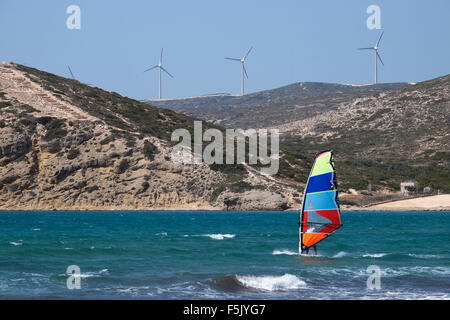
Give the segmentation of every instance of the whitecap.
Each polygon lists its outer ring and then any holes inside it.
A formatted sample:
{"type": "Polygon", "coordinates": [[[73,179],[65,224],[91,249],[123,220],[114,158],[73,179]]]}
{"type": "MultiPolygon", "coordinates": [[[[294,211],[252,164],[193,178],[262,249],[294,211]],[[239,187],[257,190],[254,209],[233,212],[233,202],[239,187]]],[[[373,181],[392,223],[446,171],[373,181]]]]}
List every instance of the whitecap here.
{"type": "Polygon", "coordinates": [[[87,272],[78,274],[74,273],[75,274],[68,274],[74,277],[85,278],[97,277],[101,277],[102,274],[107,274],[108,272],[109,274],[108,269],[103,269],[97,272],[87,272]]]}
{"type": "Polygon", "coordinates": [[[380,258],[385,256],[389,253],[376,253],[372,254],[366,253],[368,254],[363,254],[362,257],[378,258],[380,258]]]}
{"type": "Polygon", "coordinates": [[[439,255],[427,254],[408,254],[408,256],[409,256],[417,258],[427,259],[432,258],[439,258],[439,255]]]}
{"type": "Polygon", "coordinates": [[[168,235],[167,232],[159,232],[161,233],[157,233],[154,235],[161,236],[167,236],[168,235]]]}
{"type": "Polygon", "coordinates": [[[339,252],[332,257],[334,258],[341,258],[349,255],[348,253],[344,251],[341,251],[339,252]]]}
{"type": "Polygon", "coordinates": [[[206,234],[202,235],[199,236],[201,236],[208,237],[212,239],[217,240],[230,239],[235,237],[235,235],[233,234],[206,234]]]}
{"type": "Polygon", "coordinates": [[[285,274],[282,276],[261,276],[243,275],[239,275],[235,278],[244,286],[250,288],[266,291],[284,291],[293,290],[305,287],[307,284],[296,276],[291,274],[285,274]]]}
{"type": "Polygon", "coordinates": [[[271,253],[274,255],[297,255],[300,253],[284,249],[282,250],[275,250],[271,253]]]}
{"type": "Polygon", "coordinates": [[[24,243],[20,242],[15,242],[12,241],[8,243],[15,246],[20,246],[24,243]]]}

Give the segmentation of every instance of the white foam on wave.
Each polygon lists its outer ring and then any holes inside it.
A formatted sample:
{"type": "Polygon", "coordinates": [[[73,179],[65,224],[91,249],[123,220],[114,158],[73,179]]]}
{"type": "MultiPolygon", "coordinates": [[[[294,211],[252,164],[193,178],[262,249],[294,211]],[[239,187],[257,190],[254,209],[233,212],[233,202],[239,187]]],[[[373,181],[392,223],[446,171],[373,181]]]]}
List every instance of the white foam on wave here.
{"type": "Polygon", "coordinates": [[[15,246],[20,246],[24,244],[21,242],[15,242],[11,241],[11,242],[8,243],[15,246]]]}
{"type": "Polygon", "coordinates": [[[275,250],[271,253],[274,255],[299,255],[299,253],[297,252],[292,251],[284,249],[280,250],[275,250]]]}
{"type": "Polygon", "coordinates": [[[333,256],[331,257],[336,258],[341,258],[349,255],[348,253],[344,251],[341,251],[339,252],[333,256]]]}
{"type": "Polygon", "coordinates": [[[159,232],[161,233],[157,233],[154,235],[161,236],[167,236],[168,235],[167,232],[159,232]]]}
{"type": "Polygon", "coordinates": [[[266,291],[284,291],[293,290],[306,287],[306,283],[300,279],[296,276],[291,274],[285,274],[281,276],[262,276],[242,275],[236,276],[237,280],[246,287],[266,291]]]}
{"type": "Polygon", "coordinates": [[[385,256],[389,254],[387,253],[376,253],[372,254],[368,253],[367,254],[363,254],[362,257],[378,258],[384,257],[385,256]]]}
{"type": "Polygon", "coordinates": [[[408,256],[409,256],[417,258],[427,259],[434,258],[440,258],[440,256],[439,255],[427,254],[408,254],[408,256]]]}
{"type": "Polygon", "coordinates": [[[233,234],[206,234],[202,235],[199,236],[201,236],[208,237],[212,239],[217,240],[230,239],[235,237],[235,235],[233,234]]]}
{"type": "Polygon", "coordinates": [[[78,274],[72,274],[72,276],[77,277],[84,278],[97,277],[101,277],[102,274],[107,274],[109,272],[108,269],[105,268],[97,272],[89,272],[78,274]]]}

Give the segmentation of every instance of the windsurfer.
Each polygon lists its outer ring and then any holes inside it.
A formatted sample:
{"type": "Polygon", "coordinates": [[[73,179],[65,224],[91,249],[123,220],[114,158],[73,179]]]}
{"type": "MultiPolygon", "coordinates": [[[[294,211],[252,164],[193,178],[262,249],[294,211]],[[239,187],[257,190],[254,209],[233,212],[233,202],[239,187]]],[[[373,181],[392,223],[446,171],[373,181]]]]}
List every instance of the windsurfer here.
{"type": "MultiPolygon", "coordinates": [[[[317,249],[315,244],[312,246],[314,250],[314,254],[317,255],[317,249]]],[[[309,247],[305,247],[306,254],[309,254],[309,247]]]]}

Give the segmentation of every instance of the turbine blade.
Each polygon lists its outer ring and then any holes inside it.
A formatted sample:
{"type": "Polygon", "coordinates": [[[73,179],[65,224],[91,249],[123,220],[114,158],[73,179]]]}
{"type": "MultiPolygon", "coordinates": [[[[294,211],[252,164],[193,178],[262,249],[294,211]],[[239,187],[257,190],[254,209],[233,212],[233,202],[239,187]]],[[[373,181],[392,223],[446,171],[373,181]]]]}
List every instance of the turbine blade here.
{"type": "Polygon", "coordinates": [[[248,51],[246,55],[244,57],[244,61],[246,59],[253,47],[251,47],[248,51]]]}
{"type": "Polygon", "coordinates": [[[357,48],[358,50],[362,50],[375,49],[373,47],[368,47],[364,48],[357,48]]]}
{"type": "Polygon", "coordinates": [[[384,31],[383,31],[378,40],[376,47],[378,47],[381,39],[384,33],[384,31]]]}
{"type": "Polygon", "coordinates": [[[165,72],[171,77],[173,78],[173,77],[165,68],[161,66],[160,68],[165,72]]]}
{"type": "Polygon", "coordinates": [[[69,71],[71,75],[72,79],[76,80],[74,76],[70,67],[69,65],[68,67],[69,71]]]}
{"type": "Polygon", "coordinates": [[[244,72],[247,78],[248,78],[248,75],[244,64],[242,64],[244,72]]]}
{"type": "Polygon", "coordinates": [[[376,54],[383,66],[384,66],[384,64],[379,54],[378,55],[378,51],[376,51],[376,54]]]}
{"type": "Polygon", "coordinates": [[[162,63],[163,49],[162,47],[161,52],[160,59],[160,63],[162,63]]]}
{"type": "Polygon", "coordinates": [[[156,65],[144,71],[145,72],[152,70],[160,66],[156,65]]]}
{"type": "Polygon", "coordinates": [[[226,57],[225,59],[236,61],[242,61],[240,59],[234,58],[230,58],[226,57]]]}

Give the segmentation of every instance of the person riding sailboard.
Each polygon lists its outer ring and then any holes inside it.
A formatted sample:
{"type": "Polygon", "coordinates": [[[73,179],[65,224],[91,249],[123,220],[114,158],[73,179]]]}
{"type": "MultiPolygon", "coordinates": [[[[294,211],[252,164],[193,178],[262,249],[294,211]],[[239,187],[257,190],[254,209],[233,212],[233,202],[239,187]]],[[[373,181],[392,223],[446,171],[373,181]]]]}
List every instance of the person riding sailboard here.
{"type": "Polygon", "coordinates": [[[317,155],[313,165],[303,194],[302,205],[300,213],[299,230],[299,253],[303,254],[304,252],[309,253],[309,248],[313,247],[316,255],[317,253],[316,244],[329,236],[342,226],[340,215],[340,211],[337,188],[337,182],[334,165],[332,150],[323,152],[317,155]]]}

